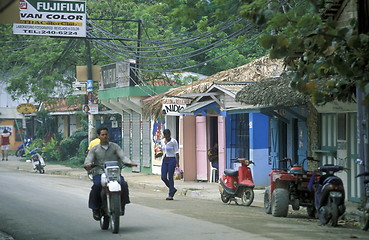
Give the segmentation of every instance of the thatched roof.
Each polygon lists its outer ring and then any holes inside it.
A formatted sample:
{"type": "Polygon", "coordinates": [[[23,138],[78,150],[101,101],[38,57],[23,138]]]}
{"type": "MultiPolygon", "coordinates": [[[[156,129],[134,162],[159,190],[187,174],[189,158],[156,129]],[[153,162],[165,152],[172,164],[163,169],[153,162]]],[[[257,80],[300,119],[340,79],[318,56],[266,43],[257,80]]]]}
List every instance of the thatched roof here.
{"type": "Polygon", "coordinates": [[[242,90],[237,93],[235,100],[246,104],[264,106],[295,106],[302,105],[306,104],[309,100],[307,96],[301,93],[290,88],[289,84],[291,80],[285,73],[278,77],[267,78],[260,81],[259,82],[246,85],[242,90]]]}
{"type": "Polygon", "coordinates": [[[217,73],[206,78],[192,82],[191,84],[172,89],[164,93],[159,94],[152,97],[144,101],[143,112],[145,116],[150,116],[157,117],[161,116],[162,112],[162,104],[161,100],[166,97],[173,97],[182,95],[187,94],[202,93],[206,91],[215,81],[238,81],[249,82],[258,81],[262,79],[280,75],[283,71],[283,60],[271,60],[268,56],[264,56],[245,65],[235,68],[217,73]]]}

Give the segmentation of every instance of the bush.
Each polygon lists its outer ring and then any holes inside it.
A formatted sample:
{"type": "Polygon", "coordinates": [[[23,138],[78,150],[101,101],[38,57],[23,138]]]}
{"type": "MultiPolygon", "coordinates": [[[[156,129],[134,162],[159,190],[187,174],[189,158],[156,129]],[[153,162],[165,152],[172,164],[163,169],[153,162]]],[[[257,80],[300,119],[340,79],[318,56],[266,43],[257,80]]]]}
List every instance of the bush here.
{"type": "Polygon", "coordinates": [[[29,155],[29,152],[36,148],[37,148],[41,149],[37,153],[41,154],[45,161],[59,161],[60,159],[59,145],[59,141],[55,138],[53,137],[47,142],[39,138],[33,140],[32,142],[26,150],[26,155],[29,155]]]}
{"type": "Polygon", "coordinates": [[[44,143],[44,147],[42,149],[43,156],[45,160],[52,161],[57,161],[61,160],[61,157],[59,149],[59,143],[57,139],[53,137],[49,142],[44,143]]]}
{"type": "Polygon", "coordinates": [[[79,155],[75,156],[74,156],[70,158],[68,162],[68,166],[73,167],[82,167],[84,164],[85,156],[79,155]]]}
{"type": "MultiPolygon", "coordinates": [[[[87,142],[88,133],[84,131],[76,131],[70,137],[65,139],[60,142],[60,148],[61,160],[63,161],[67,160],[72,157],[76,156],[77,154],[81,154],[80,145],[85,138],[87,142]]],[[[83,151],[87,150],[87,145],[84,150],[83,151]]]]}

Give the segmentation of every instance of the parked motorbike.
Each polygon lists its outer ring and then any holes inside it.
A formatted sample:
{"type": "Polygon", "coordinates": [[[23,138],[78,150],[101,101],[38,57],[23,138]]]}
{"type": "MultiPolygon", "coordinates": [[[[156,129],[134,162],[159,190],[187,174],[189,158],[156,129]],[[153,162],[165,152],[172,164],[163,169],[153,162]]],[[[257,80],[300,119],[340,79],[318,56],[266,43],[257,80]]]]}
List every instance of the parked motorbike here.
{"type": "Polygon", "coordinates": [[[364,172],[360,174],[355,177],[364,177],[363,184],[364,182],[365,190],[365,198],[363,202],[363,205],[359,208],[357,212],[360,218],[359,219],[360,225],[360,229],[365,230],[365,231],[369,229],[369,179],[365,177],[369,176],[369,172],[364,172]]]}
{"type": "Polygon", "coordinates": [[[28,146],[32,143],[32,139],[30,138],[26,138],[25,140],[24,138],[23,144],[19,145],[16,151],[15,155],[18,157],[24,157],[25,155],[25,151],[28,146]]]}
{"type": "Polygon", "coordinates": [[[338,218],[343,215],[346,209],[344,202],[345,200],[345,193],[342,179],[334,175],[337,172],[344,170],[344,167],[336,165],[327,164],[319,167],[319,172],[323,173],[320,177],[318,182],[315,187],[315,207],[317,210],[317,216],[322,224],[327,224],[330,222],[333,227],[337,226],[338,218]]]}
{"type": "MultiPolygon", "coordinates": [[[[100,209],[101,213],[100,226],[102,230],[106,230],[110,226],[112,233],[119,233],[120,216],[124,215],[124,209],[121,208],[121,187],[120,183],[121,179],[121,168],[117,161],[106,161],[103,166],[97,165],[93,165],[92,168],[97,167],[95,166],[101,167],[104,171],[101,176],[101,181],[102,189],[101,194],[102,204],[100,209]]],[[[131,167],[132,166],[126,163],[125,166],[131,167]]]]}
{"type": "Polygon", "coordinates": [[[44,167],[46,166],[45,162],[42,156],[38,152],[39,148],[36,148],[29,152],[29,153],[31,156],[31,160],[33,167],[33,168],[37,173],[37,171],[42,174],[45,173],[44,167]]]}
{"type": "Polygon", "coordinates": [[[250,206],[254,199],[254,184],[251,170],[249,166],[251,164],[255,164],[250,160],[243,158],[231,159],[236,160],[242,165],[238,167],[238,170],[231,169],[227,169],[224,171],[224,175],[220,178],[219,183],[219,189],[221,197],[222,202],[227,203],[234,201],[238,204],[236,197],[240,198],[242,205],[246,206],[250,206]]]}
{"type": "Polygon", "coordinates": [[[319,161],[310,157],[308,157],[302,161],[301,165],[297,164],[293,165],[290,158],[281,159],[280,162],[287,162],[287,168],[283,169],[273,169],[269,175],[270,177],[270,186],[267,187],[264,193],[264,206],[266,214],[271,214],[275,217],[286,217],[288,214],[289,205],[291,205],[293,210],[299,210],[301,206],[306,207],[308,215],[311,217],[315,217],[314,198],[314,193],[307,188],[313,172],[308,170],[305,170],[303,166],[305,161],[319,161]]]}

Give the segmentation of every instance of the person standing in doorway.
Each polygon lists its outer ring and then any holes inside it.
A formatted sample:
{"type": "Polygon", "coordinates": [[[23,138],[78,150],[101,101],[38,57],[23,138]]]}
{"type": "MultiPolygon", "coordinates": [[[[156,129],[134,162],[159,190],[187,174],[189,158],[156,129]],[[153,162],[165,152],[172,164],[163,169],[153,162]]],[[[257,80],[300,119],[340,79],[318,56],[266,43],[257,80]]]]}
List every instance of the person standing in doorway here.
{"type": "Polygon", "coordinates": [[[179,156],[178,149],[179,151],[178,143],[175,138],[171,138],[171,133],[169,129],[165,129],[163,132],[164,137],[161,141],[161,144],[163,152],[163,159],[161,169],[161,178],[164,183],[168,187],[169,191],[168,198],[167,196],[166,200],[173,200],[173,198],[177,190],[174,186],[174,172],[176,167],[179,167],[179,156]]]}
{"type": "Polygon", "coordinates": [[[2,157],[2,161],[4,161],[4,157],[8,162],[8,151],[10,147],[10,138],[11,132],[10,132],[6,129],[4,129],[2,134],[1,135],[1,143],[2,157]]]}

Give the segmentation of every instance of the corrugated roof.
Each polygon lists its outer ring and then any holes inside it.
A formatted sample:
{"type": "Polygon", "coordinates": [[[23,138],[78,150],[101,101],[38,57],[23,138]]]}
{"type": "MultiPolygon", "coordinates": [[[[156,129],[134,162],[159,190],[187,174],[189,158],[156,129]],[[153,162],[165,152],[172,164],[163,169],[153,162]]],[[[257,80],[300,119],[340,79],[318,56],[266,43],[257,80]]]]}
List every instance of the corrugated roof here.
{"type": "Polygon", "coordinates": [[[8,108],[0,107],[0,119],[21,119],[23,118],[22,114],[18,113],[16,109],[17,108],[8,108]]]}

